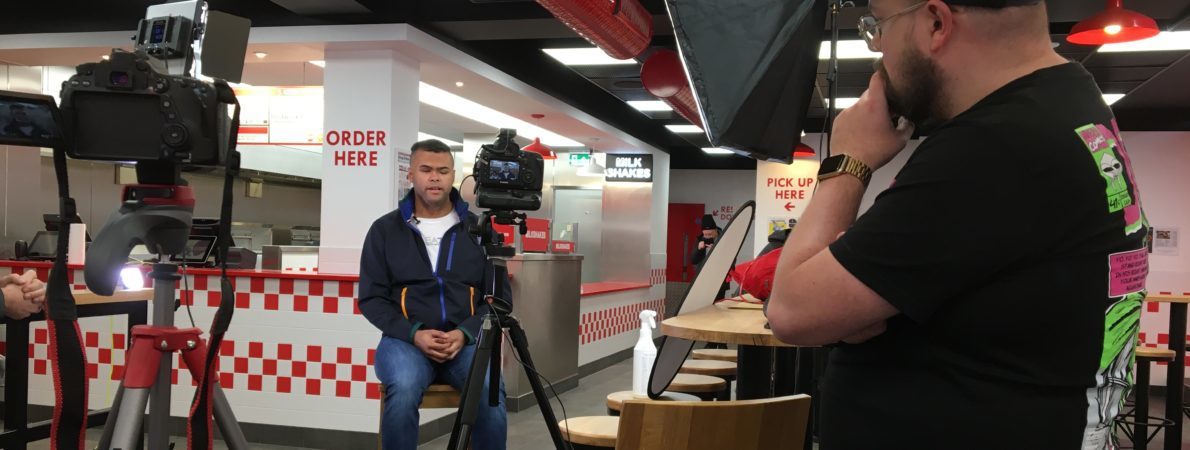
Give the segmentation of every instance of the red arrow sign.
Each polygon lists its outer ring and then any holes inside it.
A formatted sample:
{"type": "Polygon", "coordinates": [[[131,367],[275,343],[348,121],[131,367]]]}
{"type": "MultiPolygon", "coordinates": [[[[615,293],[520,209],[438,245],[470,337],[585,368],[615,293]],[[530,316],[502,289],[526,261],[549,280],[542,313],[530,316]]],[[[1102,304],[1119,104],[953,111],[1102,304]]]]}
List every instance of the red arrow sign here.
{"type": "Polygon", "coordinates": [[[785,205],[785,209],[788,211],[790,211],[797,206],[793,205],[789,202],[788,201],[785,205]]]}

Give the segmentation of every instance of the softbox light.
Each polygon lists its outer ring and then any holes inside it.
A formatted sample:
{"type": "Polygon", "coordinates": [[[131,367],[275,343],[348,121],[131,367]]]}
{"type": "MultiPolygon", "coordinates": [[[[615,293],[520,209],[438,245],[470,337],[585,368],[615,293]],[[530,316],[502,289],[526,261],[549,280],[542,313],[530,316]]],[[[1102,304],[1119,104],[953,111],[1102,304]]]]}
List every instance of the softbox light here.
{"type": "Polygon", "coordinates": [[[679,52],[694,90],[703,124],[712,146],[726,148],[760,160],[791,162],[793,149],[799,142],[816,77],[819,47],[824,34],[827,10],[827,0],[666,0],[668,13],[675,30],[679,52]]]}

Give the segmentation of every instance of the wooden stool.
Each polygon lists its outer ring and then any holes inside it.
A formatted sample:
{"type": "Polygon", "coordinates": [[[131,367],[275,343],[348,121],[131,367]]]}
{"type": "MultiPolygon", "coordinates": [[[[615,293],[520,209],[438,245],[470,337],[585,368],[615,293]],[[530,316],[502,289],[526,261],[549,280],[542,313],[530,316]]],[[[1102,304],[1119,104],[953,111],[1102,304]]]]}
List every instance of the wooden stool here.
{"type": "MultiPolygon", "coordinates": [[[[460,396],[459,392],[449,385],[443,384],[431,384],[424,393],[422,401],[418,408],[447,408],[458,407],[460,396]]],[[[384,404],[386,395],[386,388],[384,384],[380,384],[379,388],[380,396],[380,403],[381,421],[383,421],[384,404]]],[[[380,431],[378,431],[378,448],[383,448],[382,443],[382,437],[380,431]]],[[[378,430],[382,430],[381,426],[378,430]]]]}
{"type": "Polygon", "coordinates": [[[712,376],[678,373],[668,387],[668,391],[683,393],[688,393],[696,396],[703,400],[715,400],[728,384],[724,379],[712,376]]]}
{"type": "Polygon", "coordinates": [[[1163,428],[1173,426],[1173,422],[1167,418],[1149,419],[1150,363],[1160,361],[1170,362],[1177,356],[1173,350],[1162,348],[1137,347],[1135,352],[1136,368],[1133,417],[1129,418],[1126,414],[1117,417],[1117,422],[1123,424],[1124,433],[1132,440],[1134,450],[1145,450],[1149,441],[1163,428]],[[1151,427],[1156,428],[1151,435],[1148,430],[1151,427]],[[1126,425],[1132,425],[1131,430],[1126,425]]]}
{"type": "Polygon", "coordinates": [[[738,351],[733,349],[695,349],[692,354],[692,359],[697,360],[712,360],[734,362],[738,362],[738,351]]]}
{"type": "Polygon", "coordinates": [[[619,391],[607,395],[606,402],[609,416],[619,416],[622,405],[625,400],[658,401],[697,401],[701,400],[698,396],[676,392],[663,392],[661,398],[657,400],[653,400],[646,396],[638,397],[631,391],[619,391]]]}
{"type": "Polygon", "coordinates": [[[731,382],[735,379],[737,364],[732,362],[713,360],[688,360],[683,363],[678,373],[714,376],[724,379],[726,383],[724,389],[719,393],[718,400],[724,401],[731,400],[731,382]]]}
{"type": "Polygon", "coordinates": [[[619,424],[619,417],[605,416],[588,416],[572,418],[558,422],[563,440],[570,442],[575,450],[615,448],[619,424]]]}
{"type": "Polygon", "coordinates": [[[443,384],[431,384],[424,393],[419,408],[458,408],[461,394],[449,385],[443,384]]]}

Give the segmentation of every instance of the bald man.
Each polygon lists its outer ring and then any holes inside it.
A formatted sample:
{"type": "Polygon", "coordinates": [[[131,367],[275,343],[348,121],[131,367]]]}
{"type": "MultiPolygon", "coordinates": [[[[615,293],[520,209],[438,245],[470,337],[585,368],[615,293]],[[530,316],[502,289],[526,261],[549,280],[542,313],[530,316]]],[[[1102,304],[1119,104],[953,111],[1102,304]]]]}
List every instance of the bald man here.
{"type": "Polygon", "coordinates": [[[884,55],[859,102],[839,115],[830,138],[836,154],[822,163],[817,191],[783,250],[767,312],[774,334],[788,343],[817,345],[834,344],[819,398],[821,449],[1111,449],[1110,430],[1131,381],[1130,367],[1145,290],[1147,223],[1132,169],[1116,123],[1089,72],[1061,57],[1051,48],[1045,5],[1038,0],[870,0],[870,14],[861,20],[861,32],[871,49],[884,55]],[[857,221],[856,214],[870,175],[903,150],[915,123],[931,129],[890,186],[857,221]]]}

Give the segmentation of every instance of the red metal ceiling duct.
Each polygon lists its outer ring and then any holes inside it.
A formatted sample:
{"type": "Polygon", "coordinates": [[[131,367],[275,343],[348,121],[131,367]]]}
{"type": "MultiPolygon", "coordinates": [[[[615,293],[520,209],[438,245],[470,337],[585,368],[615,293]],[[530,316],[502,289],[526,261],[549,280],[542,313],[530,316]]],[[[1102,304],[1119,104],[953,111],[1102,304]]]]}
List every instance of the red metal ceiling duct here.
{"type": "Polygon", "coordinates": [[[537,0],[537,2],[551,12],[554,16],[593,44],[602,49],[610,56],[617,59],[627,59],[634,58],[646,49],[651,41],[653,30],[652,15],[636,0],[537,0]]]}
{"type": "Polygon", "coordinates": [[[651,55],[642,65],[641,80],[643,85],[646,90],[663,101],[670,106],[680,115],[695,125],[703,127],[690,83],[687,78],[678,54],[671,50],[659,50],[651,55]]]}

